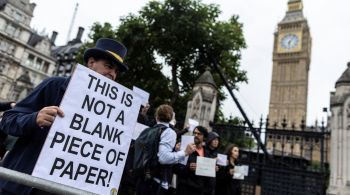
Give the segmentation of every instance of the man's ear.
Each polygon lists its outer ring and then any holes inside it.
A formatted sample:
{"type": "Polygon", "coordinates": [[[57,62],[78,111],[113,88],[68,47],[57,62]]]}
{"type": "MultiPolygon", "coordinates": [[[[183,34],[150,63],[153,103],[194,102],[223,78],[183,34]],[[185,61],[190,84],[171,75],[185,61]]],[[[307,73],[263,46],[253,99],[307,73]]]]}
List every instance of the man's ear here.
{"type": "Polygon", "coordinates": [[[95,61],[96,60],[92,57],[89,57],[87,63],[87,67],[90,68],[91,68],[93,64],[95,61]]]}

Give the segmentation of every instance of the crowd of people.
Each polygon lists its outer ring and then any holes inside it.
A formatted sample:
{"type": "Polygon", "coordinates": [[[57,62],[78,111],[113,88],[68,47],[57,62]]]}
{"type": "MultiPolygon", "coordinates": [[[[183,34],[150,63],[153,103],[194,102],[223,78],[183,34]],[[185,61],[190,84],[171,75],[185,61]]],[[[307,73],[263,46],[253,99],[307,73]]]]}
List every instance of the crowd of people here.
{"type": "MultiPolygon", "coordinates": [[[[199,156],[216,159],[218,155],[218,149],[220,145],[220,137],[215,131],[208,132],[207,128],[200,126],[195,127],[192,133],[189,131],[188,127],[182,130],[175,129],[171,122],[174,113],[172,107],[168,105],[162,105],[157,108],[155,116],[156,120],[156,125],[165,125],[166,129],[162,134],[160,138],[158,155],[159,159],[159,169],[161,172],[148,179],[141,175],[133,174],[133,166],[129,163],[133,163],[133,150],[130,150],[121,183],[119,194],[126,195],[172,195],[176,194],[183,195],[231,195],[240,194],[240,180],[233,179],[234,167],[238,163],[239,151],[239,147],[234,144],[228,145],[225,153],[227,156],[227,166],[216,165],[216,177],[211,177],[199,176],[195,174],[197,157],[199,156]],[[194,144],[188,144],[184,151],[180,150],[181,135],[189,134],[194,136],[194,144]],[[186,165],[179,162],[187,156],[188,158],[186,165]]],[[[145,124],[150,125],[150,121],[146,119],[145,124]]],[[[138,122],[141,122],[140,115],[138,122]]]]}
{"type": "MultiPolygon", "coordinates": [[[[147,113],[149,105],[142,106],[137,121],[150,127],[159,126],[162,130],[157,145],[157,171],[150,176],[143,174],[135,174],[133,169],[134,153],[138,152],[136,142],[131,143],[118,194],[123,195],[165,195],[169,194],[190,195],[231,195],[240,194],[240,181],[233,178],[235,167],[238,163],[239,149],[237,145],[230,145],[227,149],[227,166],[215,165],[216,177],[208,177],[196,175],[197,157],[217,158],[220,141],[220,136],[214,131],[208,132],[207,128],[202,126],[195,127],[193,131],[188,131],[188,127],[182,130],[175,130],[175,114],[171,105],[163,104],[156,109],[155,116],[155,122],[148,118],[147,113]],[[181,135],[191,133],[194,137],[194,143],[190,143],[184,148],[180,149],[181,135]],[[179,163],[186,159],[188,163],[179,163]]],[[[61,77],[53,77],[43,81],[25,98],[16,104],[11,104],[2,110],[11,109],[4,113],[0,124],[1,134],[5,136],[10,135],[17,137],[16,143],[1,163],[3,167],[25,173],[31,174],[50,128],[55,118],[64,116],[64,111],[59,106],[70,79],[61,77]]],[[[97,42],[95,47],[86,50],[84,54],[85,65],[92,70],[116,82],[120,72],[128,71],[128,67],[123,61],[127,50],[124,45],[114,40],[106,38],[101,38],[97,42]]],[[[36,188],[0,179],[0,194],[6,195],[21,194],[49,194],[36,188]]]]}

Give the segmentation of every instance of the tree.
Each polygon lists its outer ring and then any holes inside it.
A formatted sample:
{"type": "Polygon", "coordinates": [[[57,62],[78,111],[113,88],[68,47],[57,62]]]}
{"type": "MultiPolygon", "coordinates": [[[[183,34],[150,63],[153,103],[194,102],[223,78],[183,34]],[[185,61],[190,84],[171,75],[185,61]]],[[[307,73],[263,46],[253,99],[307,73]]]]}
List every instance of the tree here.
{"type": "MultiPolygon", "coordinates": [[[[237,83],[247,80],[245,71],[239,70],[240,50],[245,47],[245,43],[242,31],[242,25],[238,21],[238,16],[233,16],[228,22],[218,21],[218,17],[220,13],[219,7],[213,4],[207,5],[195,0],[165,0],[164,2],[154,1],[151,2],[139,12],[139,17],[148,24],[152,44],[155,50],[165,61],[167,65],[171,67],[171,82],[172,96],[171,103],[177,108],[185,111],[186,102],[196,79],[211,63],[207,56],[204,52],[216,58],[221,65],[221,69],[225,72],[228,81],[233,88],[237,88],[237,83]]],[[[221,91],[220,100],[224,99],[222,91],[222,83],[217,75],[214,74],[214,79],[221,91]]]]}
{"type": "MultiPolygon", "coordinates": [[[[220,11],[219,6],[212,4],[208,5],[196,0],[165,0],[164,2],[152,1],[140,10],[138,14],[131,14],[121,19],[121,25],[114,31],[108,22],[103,25],[96,23],[93,27],[89,36],[94,43],[99,37],[104,36],[118,39],[128,47],[128,53],[126,61],[131,69],[121,78],[120,82],[127,86],[136,85],[150,92],[153,105],[157,107],[160,103],[169,102],[175,109],[178,118],[184,118],[185,116],[187,102],[192,90],[195,81],[211,64],[209,56],[214,57],[219,63],[222,70],[226,75],[227,80],[233,89],[237,89],[237,83],[247,81],[246,72],[240,69],[241,49],[246,47],[242,31],[242,24],[238,22],[238,16],[232,16],[229,21],[219,21],[218,18],[220,11]],[[167,65],[171,71],[171,78],[167,78],[161,71],[167,65]],[[157,63],[157,58],[164,59],[164,64],[157,63]]],[[[219,100],[225,99],[222,87],[223,85],[218,75],[212,72],[215,81],[220,92],[219,100]]]]}

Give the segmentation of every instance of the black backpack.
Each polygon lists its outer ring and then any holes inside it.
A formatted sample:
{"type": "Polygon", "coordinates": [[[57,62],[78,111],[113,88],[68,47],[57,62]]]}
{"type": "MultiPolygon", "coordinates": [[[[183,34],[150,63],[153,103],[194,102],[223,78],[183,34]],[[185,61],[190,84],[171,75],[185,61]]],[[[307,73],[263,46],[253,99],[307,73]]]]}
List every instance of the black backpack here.
{"type": "Polygon", "coordinates": [[[145,178],[145,179],[149,179],[153,177],[159,164],[158,159],[158,155],[157,157],[159,147],[160,137],[164,130],[168,128],[167,126],[159,124],[154,126],[143,130],[139,136],[135,141],[134,150],[133,171],[136,176],[141,176],[145,178]]]}

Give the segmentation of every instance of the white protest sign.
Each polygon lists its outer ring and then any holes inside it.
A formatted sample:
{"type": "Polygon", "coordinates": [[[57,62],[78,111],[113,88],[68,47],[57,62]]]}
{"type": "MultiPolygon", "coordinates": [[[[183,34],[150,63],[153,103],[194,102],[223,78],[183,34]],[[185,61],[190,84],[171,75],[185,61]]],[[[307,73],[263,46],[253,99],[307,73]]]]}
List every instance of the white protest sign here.
{"type": "MultiPolygon", "coordinates": [[[[185,150],[188,144],[193,143],[194,143],[194,136],[184,135],[181,136],[180,150],[185,150]]],[[[188,156],[186,156],[182,161],[181,159],[179,163],[185,165],[186,165],[188,160],[188,156]]]]}
{"type": "Polygon", "coordinates": [[[240,166],[235,166],[234,168],[234,172],[233,179],[236,179],[243,180],[245,176],[248,176],[249,167],[246,165],[242,165],[240,166]]]}
{"type": "Polygon", "coordinates": [[[194,132],[192,131],[196,128],[195,127],[199,125],[199,122],[193,119],[189,119],[189,132],[194,132]]]}
{"type": "Polygon", "coordinates": [[[234,173],[233,175],[233,179],[244,180],[244,175],[241,173],[234,173]]]}
{"type": "Polygon", "coordinates": [[[218,154],[217,157],[217,164],[223,166],[227,166],[228,162],[227,157],[227,155],[222,154],[218,154]]]}
{"type": "Polygon", "coordinates": [[[185,150],[188,144],[193,144],[194,142],[194,136],[186,135],[182,135],[181,137],[181,141],[180,148],[181,150],[185,150]]]}
{"type": "Polygon", "coordinates": [[[136,123],[135,128],[133,132],[132,139],[135,140],[136,140],[144,129],[148,128],[149,127],[140,123],[136,123]]]}
{"type": "Polygon", "coordinates": [[[136,122],[141,102],[140,98],[132,91],[117,83],[81,65],[78,65],[71,79],[61,103],[60,107],[65,114],[63,118],[57,117],[52,125],[42,149],[34,169],[32,175],[38,177],[98,194],[107,194],[118,191],[122,174],[133,132],[136,122]]]}
{"type": "Polygon", "coordinates": [[[146,106],[149,101],[149,95],[151,95],[147,92],[135,86],[133,86],[133,90],[136,94],[140,96],[142,100],[141,100],[142,102],[140,103],[144,106],[146,106]]]}
{"type": "Polygon", "coordinates": [[[197,175],[209,177],[216,177],[216,170],[215,172],[216,164],[216,159],[203,157],[197,156],[196,167],[196,169],[195,174],[197,175]]]}
{"type": "Polygon", "coordinates": [[[185,156],[185,158],[179,161],[180,164],[187,165],[188,160],[188,156],[185,156]]]}

